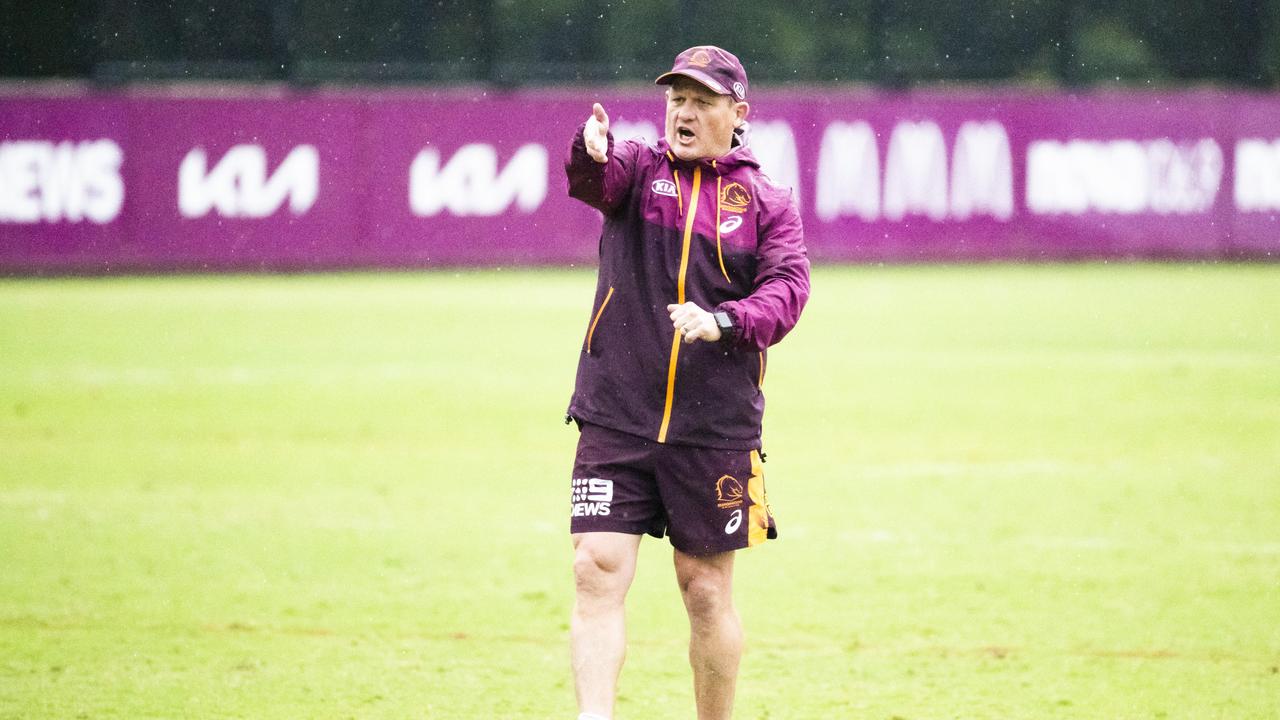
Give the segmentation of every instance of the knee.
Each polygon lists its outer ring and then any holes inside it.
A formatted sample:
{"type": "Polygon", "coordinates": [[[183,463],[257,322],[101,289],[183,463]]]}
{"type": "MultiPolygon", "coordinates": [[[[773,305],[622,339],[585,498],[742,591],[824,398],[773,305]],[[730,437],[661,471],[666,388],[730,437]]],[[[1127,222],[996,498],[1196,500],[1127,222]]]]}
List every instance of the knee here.
{"type": "Polygon", "coordinates": [[[733,610],[731,587],[723,576],[717,573],[697,574],[681,579],[680,588],[688,614],[695,620],[714,620],[733,610]]]}
{"type": "Polygon", "coordinates": [[[584,596],[603,599],[618,596],[625,592],[624,572],[625,558],[593,546],[589,543],[583,543],[575,549],[573,567],[576,589],[580,598],[584,596]]]}

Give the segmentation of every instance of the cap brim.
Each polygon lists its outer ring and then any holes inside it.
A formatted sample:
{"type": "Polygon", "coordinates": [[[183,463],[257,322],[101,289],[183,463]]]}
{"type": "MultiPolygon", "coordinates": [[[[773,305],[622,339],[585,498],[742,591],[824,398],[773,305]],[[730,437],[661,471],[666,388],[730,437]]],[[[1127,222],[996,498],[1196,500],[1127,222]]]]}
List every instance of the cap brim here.
{"type": "Polygon", "coordinates": [[[731,90],[726,88],[707,74],[695,69],[686,69],[678,71],[672,71],[659,76],[655,81],[655,84],[671,84],[673,80],[676,76],[683,76],[691,79],[705,86],[713,92],[722,95],[731,95],[731,90]]]}

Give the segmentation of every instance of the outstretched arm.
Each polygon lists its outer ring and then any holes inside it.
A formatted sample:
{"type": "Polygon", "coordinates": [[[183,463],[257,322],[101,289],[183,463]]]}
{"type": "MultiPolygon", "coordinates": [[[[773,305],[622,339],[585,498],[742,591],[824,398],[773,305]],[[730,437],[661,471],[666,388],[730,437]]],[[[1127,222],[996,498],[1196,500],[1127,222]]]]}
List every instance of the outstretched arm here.
{"type": "Polygon", "coordinates": [[[607,214],[617,209],[630,190],[634,170],[637,145],[633,142],[616,143],[609,131],[609,117],[600,103],[594,103],[591,114],[581,126],[571,146],[565,165],[570,195],[607,214]]]}

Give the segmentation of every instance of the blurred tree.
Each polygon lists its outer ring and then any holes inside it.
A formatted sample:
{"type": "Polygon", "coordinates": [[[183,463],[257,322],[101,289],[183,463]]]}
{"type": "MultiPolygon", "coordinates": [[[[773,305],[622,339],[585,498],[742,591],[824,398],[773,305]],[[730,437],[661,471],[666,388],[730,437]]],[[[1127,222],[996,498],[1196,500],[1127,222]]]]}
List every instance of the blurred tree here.
{"type": "Polygon", "coordinates": [[[1190,0],[1127,0],[1123,1],[1081,0],[1089,19],[1078,27],[1082,79],[1088,82],[1114,82],[1140,84],[1197,81],[1245,85],[1275,84],[1277,66],[1267,49],[1280,17],[1280,3],[1275,0],[1223,0],[1213,3],[1190,0]]]}
{"type": "Polygon", "coordinates": [[[0,76],[46,77],[51,76],[87,76],[96,59],[93,31],[97,3],[93,0],[66,0],[56,3],[34,3],[27,0],[0,0],[0,76]]]}
{"type": "Polygon", "coordinates": [[[609,79],[615,81],[653,79],[681,48],[687,34],[681,19],[682,5],[689,4],[674,2],[606,2],[606,16],[602,36],[609,66],[609,79]]]}
{"type": "Polygon", "coordinates": [[[696,43],[717,43],[741,55],[753,80],[767,83],[870,82],[888,86],[958,81],[1080,85],[1099,83],[1152,84],[1207,82],[1274,88],[1280,80],[1280,0],[970,0],[945,4],[932,0],[814,0],[801,4],[780,0],[368,0],[170,0],[66,0],[56,3],[0,0],[0,74],[11,76],[87,75],[97,67],[99,76],[148,77],[287,77],[304,83],[337,80],[524,83],[644,82],[663,68],[677,51],[696,43]]]}
{"type": "Polygon", "coordinates": [[[1089,84],[1130,84],[1162,80],[1166,75],[1167,67],[1160,64],[1157,49],[1151,46],[1132,22],[1119,13],[1098,12],[1076,27],[1076,48],[1073,73],[1078,82],[1089,84]]]}
{"type": "Polygon", "coordinates": [[[1260,34],[1263,38],[1259,56],[1261,83],[1271,88],[1280,87],[1280,0],[1267,0],[1263,3],[1260,34]]]}
{"type": "Polygon", "coordinates": [[[261,62],[271,59],[271,18],[273,4],[271,0],[170,0],[164,3],[141,3],[130,0],[99,0],[97,4],[102,58],[114,60],[184,60],[196,62],[261,62]]]}
{"type": "Polygon", "coordinates": [[[141,3],[130,0],[98,0],[94,23],[98,64],[95,69],[103,80],[124,80],[138,78],[225,77],[265,79],[281,74],[274,66],[274,39],[272,35],[274,0],[169,0],[165,3],[141,3]]]}
{"type": "Polygon", "coordinates": [[[827,0],[816,4],[818,8],[815,20],[815,80],[832,82],[870,81],[878,77],[877,57],[880,49],[874,16],[875,8],[883,5],[883,0],[827,0]]]}

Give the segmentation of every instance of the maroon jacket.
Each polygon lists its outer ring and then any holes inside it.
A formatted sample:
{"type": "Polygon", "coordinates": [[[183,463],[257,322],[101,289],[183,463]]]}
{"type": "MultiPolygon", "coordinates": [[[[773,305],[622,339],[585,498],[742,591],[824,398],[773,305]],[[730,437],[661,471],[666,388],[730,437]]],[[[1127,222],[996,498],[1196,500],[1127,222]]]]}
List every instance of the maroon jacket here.
{"type": "Polygon", "coordinates": [[[604,213],[597,292],[580,357],[569,413],[579,420],[667,443],[741,450],[760,448],[766,348],[778,342],[795,326],[809,293],[809,270],[799,213],[789,188],[772,184],[746,146],[736,141],[732,152],[716,160],[680,161],[669,152],[665,140],[651,146],[640,139],[617,142],[609,135],[609,162],[597,163],[586,153],[580,125],[566,161],[570,195],[604,213]],[[684,344],[671,322],[665,306],[688,301],[713,312],[726,311],[738,330],[732,342],[684,344]]]}

